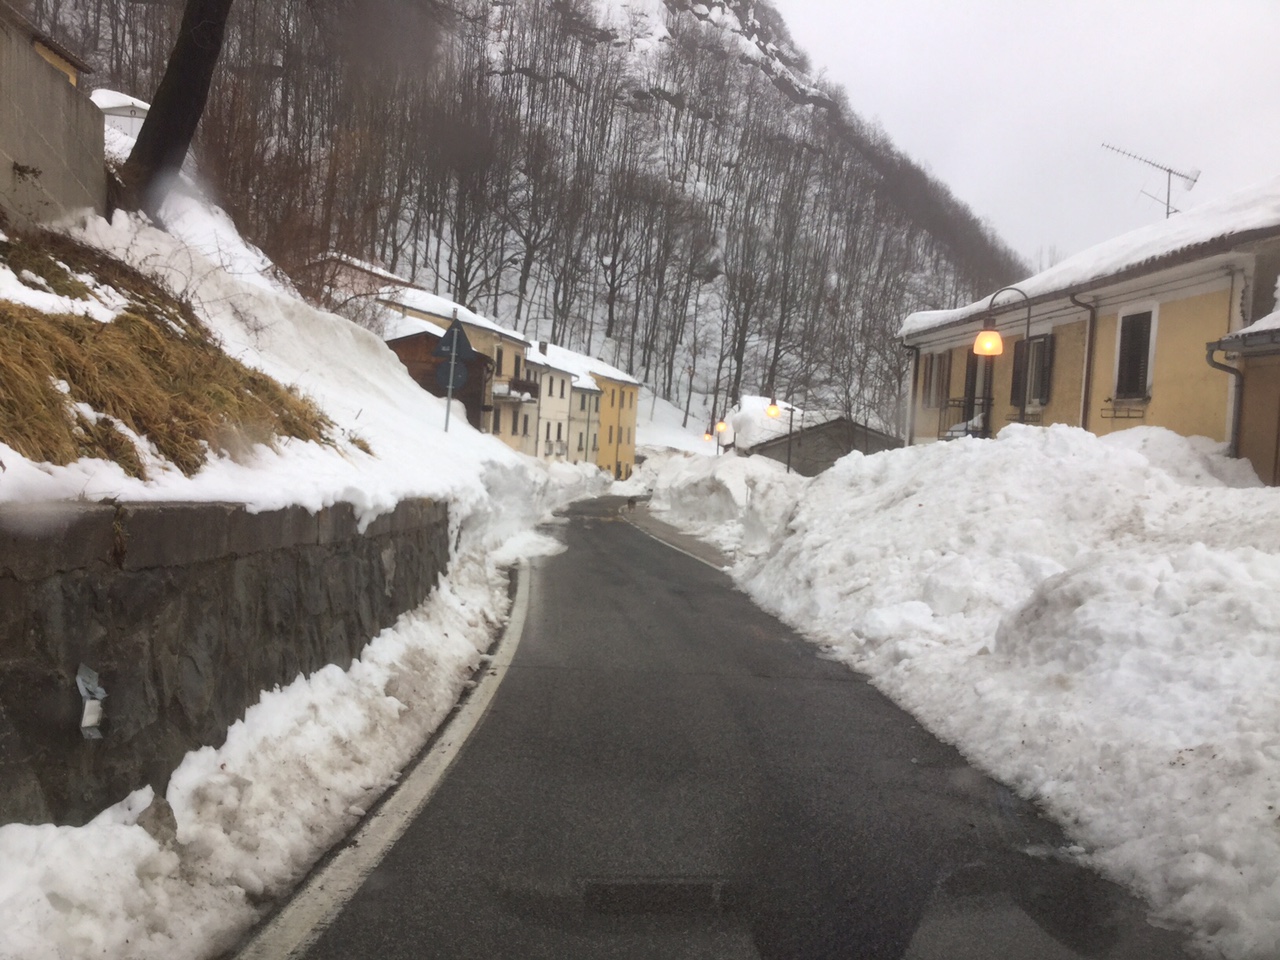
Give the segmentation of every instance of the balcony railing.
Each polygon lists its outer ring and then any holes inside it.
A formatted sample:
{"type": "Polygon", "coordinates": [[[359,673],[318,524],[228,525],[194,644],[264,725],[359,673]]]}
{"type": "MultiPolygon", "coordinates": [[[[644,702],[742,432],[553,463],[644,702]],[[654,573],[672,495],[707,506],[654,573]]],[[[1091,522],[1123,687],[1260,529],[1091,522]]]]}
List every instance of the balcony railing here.
{"type": "Polygon", "coordinates": [[[965,436],[977,436],[981,434],[988,404],[985,398],[975,398],[972,402],[972,415],[966,419],[966,410],[971,402],[962,397],[949,399],[939,413],[939,426],[938,435],[940,439],[953,439],[965,436]]]}

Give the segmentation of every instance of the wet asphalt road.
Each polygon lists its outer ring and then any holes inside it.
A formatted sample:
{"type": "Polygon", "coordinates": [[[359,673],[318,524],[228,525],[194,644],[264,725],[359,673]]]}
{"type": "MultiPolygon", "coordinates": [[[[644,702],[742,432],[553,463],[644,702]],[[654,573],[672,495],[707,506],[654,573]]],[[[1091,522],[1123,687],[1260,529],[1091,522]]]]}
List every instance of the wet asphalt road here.
{"type": "Polygon", "coordinates": [[[1056,854],[1066,841],[1036,811],[981,775],[846,667],[820,659],[816,650],[734,590],[726,576],[657,542],[618,518],[616,502],[598,501],[577,508],[559,532],[570,549],[536,564],[524,640],[487,716],[426,808],[308,955],[311,960],[664,958],[859,958],[1047,960],[1181,957],[1180,938],[1147,924],[1143,907],[1118,889],[1056,854]]]}

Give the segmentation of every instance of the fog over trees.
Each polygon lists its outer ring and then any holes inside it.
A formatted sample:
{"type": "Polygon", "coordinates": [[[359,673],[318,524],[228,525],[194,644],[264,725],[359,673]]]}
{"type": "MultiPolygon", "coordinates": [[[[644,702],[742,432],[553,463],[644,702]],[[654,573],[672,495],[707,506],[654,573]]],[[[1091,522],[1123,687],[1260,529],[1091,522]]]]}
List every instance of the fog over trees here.
{"type": "MultiPolygon", "coordinates": [[[[858,115],[843,92],[803,79],[809,64],[794,49],[779,15],[763,0],[669,0],[656,7],[663,40],[641,14],[601,27],[595,0],[236,0],[195,147],[201,175],[240,228],[315,298],[324,298],[323,281],[306,267],[329,250],[368,259],[518,329],[613,361],[682,406],[693,392],[713,395],[718,409],[747,391],[833,409],[896,430],[909,359],[893,338],[902,317],[915,308],[956,306],[1018,277],[1026,269],[988,227],[858,115]],[[736,15],[727,29],[714,8],[736,15]]],[[[149,100],[155,93],[183,13],[182,0],[27,0],[25,12],[98,66],[92,81],[149,100]]]]}

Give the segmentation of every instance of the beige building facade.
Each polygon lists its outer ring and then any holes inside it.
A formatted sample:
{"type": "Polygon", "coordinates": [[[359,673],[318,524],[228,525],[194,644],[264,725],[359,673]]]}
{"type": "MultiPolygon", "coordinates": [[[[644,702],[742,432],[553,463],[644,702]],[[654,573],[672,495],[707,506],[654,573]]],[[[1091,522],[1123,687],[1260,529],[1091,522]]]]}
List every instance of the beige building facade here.
{"type": "MultiPolygon", "coordinates": [[[[901,337],[913,355],[908,442],[914,444],[967,435],[992,436],[1009,423],[1076,425],[1102,435],[1140,425],[1162,427],[1187,436],[1203,436],[1238,446],[1246,396],[1235,382],[1243,377],[1211,364],[1216,343],[1230,362],[1228,337],[1274,309],[1280,254],[1280,222],[1240,230],[1225,216],[1204,216],[1201,236],[1196,235],[1197,224],[1172,220],[1083,253],[1051,269],[960,309],[914,313],[904,323],[901,337]],[[983,329],[998,331],[1004,352],[992,357],[976,356],[973,344],[983,329]]],[[[1254,415],[1249,422],[1255,434],[1280,432],[1254,415]]],[[[1264,406],[1269,390],[1261,373],[1252,392],[1264,406]]],[[[1267,368],[1280,372],[1280,361],[1266,360],[1267,368]]]]}

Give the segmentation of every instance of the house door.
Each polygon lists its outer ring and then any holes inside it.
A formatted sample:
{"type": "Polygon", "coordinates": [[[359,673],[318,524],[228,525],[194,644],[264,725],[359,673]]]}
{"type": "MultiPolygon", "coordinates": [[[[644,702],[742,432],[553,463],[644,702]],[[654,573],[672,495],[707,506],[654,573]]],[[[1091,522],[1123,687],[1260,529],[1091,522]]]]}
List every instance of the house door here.
{"type": "Polygon", "coordinates": [[[990,437],[990,421],[989,412],[992,406],[991,389],[993,377],[994,357],[980,357],[969,351],[967,357],[964,404],[964,416],[967,423],[974,424],[967,432],[971,435],[990,437]]]}

